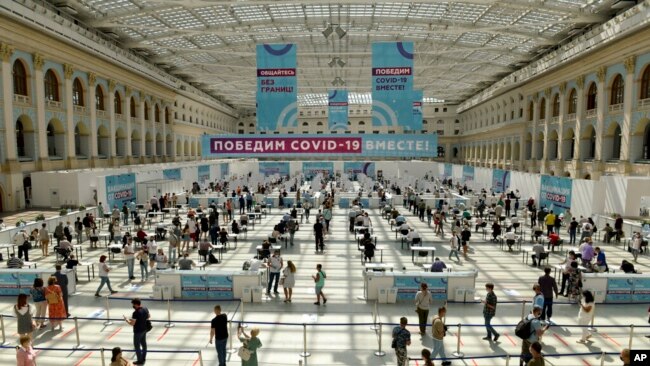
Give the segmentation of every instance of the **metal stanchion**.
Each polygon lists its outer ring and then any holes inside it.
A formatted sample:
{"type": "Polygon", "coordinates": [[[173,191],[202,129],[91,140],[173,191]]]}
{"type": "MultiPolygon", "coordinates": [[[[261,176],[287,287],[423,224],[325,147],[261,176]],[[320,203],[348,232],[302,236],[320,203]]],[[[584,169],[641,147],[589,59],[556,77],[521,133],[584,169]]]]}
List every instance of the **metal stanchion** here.
{"type": "Polygon", "coordinates": [[[634,325],[632,324],[631,323],[630,328],[629,340],[628,347],[630,349],[632,349],[632,345],[634,332],[634,325]]]}
{"type": "Polygon", "coordinates": [[[101,361],[102,366],[105,366],[105,356],[104,354],[105,350],[103,347],[100,349],[101,361]]]}
{"type": "Polygon", "coordinates": [[[457,340],[457,347],[456,352],[452,353],[453,356],[459,358],[463,358],[464,356],[464,352],[463,354],[460,350],[461,326],[462,328],[461,324],[458,324],[457,327],[458,327],[457,340]]]}
{"type": "Polygon", "coordinates": [[[601,359],[600,366],[604,366],[605,365],[604,361],[605,363],[605,359],[606,353],[603,351],[601,355],[601,359]]]}
{"type": "Polygon", "coordinates": [[[171,323],[171,302],[168,298],[167,302],[168,308],[167,310],[168,320],[167,324],[163,325],[167,328],[171,328],[175,326],[175,324],[171,323]]]}
{"type": "Polygon", "coordinates": [[[523,300],[522,303],[521,316],[522,321],[526,315],[525,306],[526,308],[526,300],[523,300]]]}
{"type": "Polygon", "coordinates": [[[511,357],[509,354],[506,354],[506,366],[509,366],[510,361],[511,357]]]}
{"type": "Polygon", "coordinates": [[[378,301],[375,301],[373,313],[373,324],[370,328],[371,330],[375,330],[379,329],[378,324],[377,326],[378,310],[378,301]]]}
{"type": "Polygon", "coordinates": [[[595,312],[595,308],[593,308],[591,320],[590,325],[587,329],[588,331],[593,332],[597,332],[597,328],[594,327],[595,312]]]}
{"type": "Polygon", "coordinates": [[[300,354],[301,357],[308,357],[311,355],[308,351],[307,353],[307,336],[306,325],[307,324],[303,323],[303,352],[301,353],[300,354]]]}
{"type": "Polygon", "coordinates": [[[109,297],[107,296],[105,297],[106,301],[106,320],[103,324],[106,326],[114,324],[113,323],[110,319],[110,312],[109,301],[109,297]]]}
{"type": "Polygon", "coordinates": [[[247,324],[244,323],[244,314],[245,316],[244,307],[244,303],[242,299],[240,299],[241,318],[240,327],[243,328],[247,328],[247,324]]]}
{"type": "Polygon", "coordinates": [[[227,351],[227,353],[236,353],[237,351],[237,349],[233,348],[232,341],[233,337],[234,339],[234,334],[232,330],[232,320],[230,320],[228,321],[229,325],[229,348],[227,351]]]}
{"type": "Polygon", "coordinates": [[[379,330],[378,345],[378,351],[374,352],[375,356],[381,357],[385,356],[386,353],[382,351],[382,324],[380,321],[378,329],[379,330]]]}
{"type": "Polygon", "coordinates": [[[199,358],[198,358],[200,366],[203,366],[202,352],[200,349],[198,352],[199,358]]]}
{"type": "Polygon", "coordinates": [[[4,319],[4,315],[0,314],[0,323],[2,340],[1,346],[7,344],[6,339],[5,328],[4,319]]]}
{"type": "Polygon", "coordinates": [[[80,344],[80,339],[78,321],[77,316],[72,319],[74,320],[75,332],[77,344],[72,348],[75,349],[81,349],[85,348],[85,346],[80,344]]]}

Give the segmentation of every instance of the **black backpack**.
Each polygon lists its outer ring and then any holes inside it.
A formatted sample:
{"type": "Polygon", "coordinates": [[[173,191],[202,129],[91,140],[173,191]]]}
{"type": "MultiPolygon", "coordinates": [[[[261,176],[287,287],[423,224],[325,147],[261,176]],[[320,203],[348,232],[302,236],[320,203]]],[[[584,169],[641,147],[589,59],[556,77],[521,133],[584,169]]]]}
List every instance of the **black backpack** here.
{"type": "Polygon", "coordinates": [[[208,262],[211,264],[218,264],[219,262],[219,261],[211,252],[208,257],[208,262]]]}
{"type": "Polygon", "coordinates": [[[520,338],[525,340],[529,338],[532,333],[532,331],[531,320],[526,317],[526,318],[522,319],[517,325],[515,329],[515,335],[516,335],[520,338]]]}

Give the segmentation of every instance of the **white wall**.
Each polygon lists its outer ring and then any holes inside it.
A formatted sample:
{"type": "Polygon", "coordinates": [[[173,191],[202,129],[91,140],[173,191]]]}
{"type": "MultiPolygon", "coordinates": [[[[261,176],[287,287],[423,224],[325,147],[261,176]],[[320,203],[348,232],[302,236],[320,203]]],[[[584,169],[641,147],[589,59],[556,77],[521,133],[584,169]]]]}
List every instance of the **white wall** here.
{"type": "Polygon", "coordinates": [[[607,214],[625,212],[626,195],[627,187],[627,180],[625,177],[617,176],[601,176],[600,180],[605,186],[605,198],[604,213],[607,214]]]}
{"type": "Polygon", "coordinates": [[[623,216],[639,216],[639,212],[641,205],[641,197],[646,196],[650,196],[650,178],[629,178],[627,182],[626,200],[625,211],[623,211],[623,216]]]}
{"type": "Polygon", "coordinates": [[[511,171],[510,181],[510,185],[507,192],[514,191],[518,189],[520,192],[521,198],[523,202],[520,202],[520,207],[524,206],[529,197],[533,197],[537,203],[539,197],[539,193],[541,186],[541,176],[538,174],[527,173],[523,172],[511,171]]]}
{"type": "Polygon", "coordinates": [[[591,216],[594,212],[599,212],[598,207],[604,207],[604,202],[602,199],[603,196],[598,196],[598,193],[603,191],[604,183],[589,180],[573,179],[572,183],[571,212],[574,217],[584,216],[586,217],[591,216]]]}

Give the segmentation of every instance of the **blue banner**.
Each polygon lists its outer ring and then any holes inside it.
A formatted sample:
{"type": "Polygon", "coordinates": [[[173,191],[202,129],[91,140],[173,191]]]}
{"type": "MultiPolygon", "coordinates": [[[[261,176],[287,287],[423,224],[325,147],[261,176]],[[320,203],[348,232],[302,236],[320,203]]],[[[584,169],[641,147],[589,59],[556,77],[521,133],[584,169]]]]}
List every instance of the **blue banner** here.
{"type": "Polygon", "coordinates": [[[184,299],[207,299],[208,281],[208,275],[197,275],[193,274],[191,275],[181,275],[181,294],[184,299]]]}
{"type": "Polygon", "coordinates": [[[221,163],[220,166],[220,175],[221,179],[225,179],[228,178],[229,174],[229,163],[221,163]]]}
{"type": "Polygon", "coordinates": [[[257,131],[274,131],[281,127],[297,127],[297,99],[296,44],[260,44],[256,46],[257,60],[257,91],[256,95],[257,109],[257,131]]]}
{"type": "Polygon", "coordinates": [[[207,279],[208,289],[208,298],[211,299],[221,299],[221,300],[233,298],[233,280],[232,275],[209,275],[207,279]]]}
{"type": "Polygon", "coordinates": [[[343,172],[348,174],[350,177],[350,179],[356,180],[356,175],[362,173],[369,177],[375,177],[375,162],[344,162],[343,172]]]}
{"type": "Polygon", "coordinates": [[[308,180],[315,176],[319,173],[322,173],[324,177],[327,177],[334,174],[334,166],[333,162],[303,162],[302,170],[305,177],[308,180]]]}
{"type": "Polygon", "coordinates": [[[510,185],[510,171],[503,170],[499,169],[494,169],[492,172],[492,188],[495,193],[500,193],[505,191],[510,185]]]}
{"type": "Polygon", "coordinates": [[[177,168],[173,169],[164,169],[163,172],[163,179],[170,180],[181,180],[181,172],[180,168],[177,168]]]}
{"type": "Polygon", "coordinates": [[[136,200],[137,203],[136,177],[134,172],[127,174],[108,176],[105,177],[106,193],[106,199],[107,207],[109,211],[114,207],[122,208],[123,204],[136,200]]]}
{"type": "Polygon", "coordinates": [[[203,183],[211,180],[210,166],[208,165],[201,165],[197,167],[198,171],[198,181],[203,183]]]}
{"type": "Polygon", "coordinates": [[[394,157],[431,158],[437,156],[438,138],[437,134],[410,134],[406,135],[386,134],[318,134],[314,135],[275,134],[271,135],[203,135],[202,140],[202,158],[248,157],[266,157],[271,156],[292,157],[315,157],[327,159],[334,155],[338,157],[394,157]]]}
{"type": "Polygon", "coordinates": [[[413,118],[413,93],[413,70],[414,46],[413,42],[379,42],[372,44],[372,122],[373,126],[411,126],[413,118]]]}
{"type": "Polygon", "coordinates": [[[634,278],[634,283],[633,302],[643,302],[645,303],[650,301],[650,278],[634,278]]]}
{"type": "Polygon", "coordinates": [[[430,291],[434,300],[439,300],[443,301],[447,300],[447,278],[439,277],[422,277],[418,276],[408,277],[400,276],[394,278],[394,285],[397,289],[397,300],[413,300],[418,291],[422,282],[428,283],[429,292],[430,291]]]}
{"type": "Polygon", "coordinates": [[[444,166],[443,178],[452,178],[453,172],[453,168],[452,164],[448,163],[445,163],[444,166]]]}
{"type": "Polygon", "coordinates": [[[564,213],[571,205],[572,183],[571,178],[543,175],[541,177],[540,191],[539,206],[540,208],[545,207],[553,211],[556,215],[564,213]]]}
{"type": "Polygon", "coordinates": [[[259,173],[265,176],[269,176],[271,175],[278,174],[281,176],[290,176],[290,162],[259,162],[259,173]]]}
{"type": "Polygon", "coordinates": [[[423,122],[422,124],[423,118],[422,110],[423,104],[423,90],[415,90],[411,93],[413,94],[413,118],[411,122],[410,126],[404,126],[404,131],[421,131],[423,127],[423,122]]]}
{"type": "Polygon", "coordinates": [[[474,181],[475,169],[473,166],[465,165],[463,167],[463,181],[465,182],[474,181]]]}
{"type": "Polygon", "coordinates": [[[606,295],[605,302],[621,302],[623,303],[632,302],[632,296],[634,285],[634,280],[631,278],[607,278],[607,291],[606,295]]]}
{"type": "Polygon", "coordinates": [[[17,273],[0,273],[0,295],[19,295],[19,282],[17,273]]]}
{"type": "Polygon", "coordinates": [[[337,89],[328,91],[328,124],[330,130],[348,130],[348,91],[346,90],[337,89]]]}

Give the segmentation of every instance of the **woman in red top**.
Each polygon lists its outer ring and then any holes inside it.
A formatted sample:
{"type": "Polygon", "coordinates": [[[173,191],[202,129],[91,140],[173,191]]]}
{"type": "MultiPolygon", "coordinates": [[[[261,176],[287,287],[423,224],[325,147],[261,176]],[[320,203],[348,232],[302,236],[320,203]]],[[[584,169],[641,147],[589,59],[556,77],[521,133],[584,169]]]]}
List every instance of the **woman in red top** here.
{"type": "Polygon", "coordinates": [[[67,314],[65,308],[62,295],[62,291],[60,287],[57,283],[56,277],[51,276],[48,280],[48,285],[45,289],[45,294],[48,305],[48,310],[50,323],[52,331],[58,325],[60,330],[62,330],[62,323],[65,318],[67,318],[67,314]]]}

